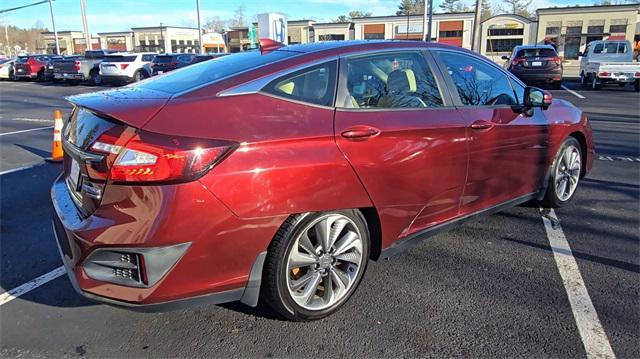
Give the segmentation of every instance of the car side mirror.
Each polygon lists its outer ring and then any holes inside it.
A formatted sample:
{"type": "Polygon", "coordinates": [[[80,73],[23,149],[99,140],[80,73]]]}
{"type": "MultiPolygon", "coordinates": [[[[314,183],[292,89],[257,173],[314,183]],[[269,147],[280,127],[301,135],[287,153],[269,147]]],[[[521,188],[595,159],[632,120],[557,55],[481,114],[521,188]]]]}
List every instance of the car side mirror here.
{"type": "Polygon", "coordinates": [[[552,102],[552,97],[551,93],[541,89],[534,87],[526,87],[524,95],[524,103],[525,107],[530,109],[538,107],[544,110],[548,109],[552,102]]]}
{"type": "Polygon", "coordinates": [[[504,55],[500,57],[502,58],[500,59],[504,60],[508,60],[511,58],[508,56],[504,55]]]}

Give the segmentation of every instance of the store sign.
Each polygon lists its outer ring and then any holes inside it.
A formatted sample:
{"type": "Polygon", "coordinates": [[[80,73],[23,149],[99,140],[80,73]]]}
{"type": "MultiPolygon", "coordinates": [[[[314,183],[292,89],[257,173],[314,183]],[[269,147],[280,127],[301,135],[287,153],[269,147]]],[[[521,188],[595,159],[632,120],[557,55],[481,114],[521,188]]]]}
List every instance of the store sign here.
{"type": "Polygon", "coordinates": [[[524,25],[520,23],[503,23],[499,24],[491,24],[489,27],[489,29],[517,29],[524,28],[524,25]]]}
{"type": "Polygon", "coordinates": [[[396,34],[407,34],[405,33],[413,34],[420,33],[420,35],[423,31],[423,26],[422,22],[417,24],[409,24],[408,31],[407,30],[407,24],[397,25],[396,26],[396,34]]]}

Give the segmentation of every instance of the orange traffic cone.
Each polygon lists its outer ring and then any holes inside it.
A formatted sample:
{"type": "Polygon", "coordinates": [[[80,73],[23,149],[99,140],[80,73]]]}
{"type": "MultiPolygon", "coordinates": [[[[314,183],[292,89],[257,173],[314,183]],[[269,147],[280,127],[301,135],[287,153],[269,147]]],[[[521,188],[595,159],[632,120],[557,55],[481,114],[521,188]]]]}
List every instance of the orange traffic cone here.
{"type": "Polygon", "coordinates": [[[52,152],[52,156],[48,161],[55,162],[61,162],[63,159],[63,150],[61,140],[61,135],[63,124],[62,117],[60,111],[56,110],[54,113],[54,128],[53,133],[52,152]]]}

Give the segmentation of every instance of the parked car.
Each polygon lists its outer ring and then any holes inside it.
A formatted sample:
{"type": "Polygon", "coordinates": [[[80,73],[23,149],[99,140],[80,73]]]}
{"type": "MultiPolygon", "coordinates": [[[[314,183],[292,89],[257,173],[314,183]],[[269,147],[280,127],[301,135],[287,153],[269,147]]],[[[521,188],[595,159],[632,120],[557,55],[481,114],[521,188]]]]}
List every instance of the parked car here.
{"type": "Polygon", "coordinates": [[[116,53],[114,54],[107,55],[99,65],[101,76],[103,81],[126,82],[136,82],[151,76],[151,73],[146,69],[144,65],[148,64],[152,61],[156,54],[154,53],[116,53]]]}
{"type": "Polygon", "coordinates": [[[489,60],[462,48],[433,43],[344,41],[284,46],[263,41],[262,50],[233,54],[114,90],[69,97],[75,108],[63,130],[64,171],[51,187],[55,233],[69,277],[78,293],[93,300],[129,308],[156,310],[203,302],[218,303],[238,300],[254,307],[259,299],[290,320],[314,320],[336,312],[356,290],[370,260],[385,258],[420,240],[468,220],[533,200],[547,207],[560,207],[571,201],[581,178],[591,169],[595,156],[592,133],[586,114],[565,100],[552,99],[551,93],[529,86],[489,60]]]}
{"type": "Polygon", "coordinates": [[[3,79],[14,80],[14,64],[16,60],[15,58],[13,59],[4,60],[0,61],[0,79],[3,79]]]}
{"type": "Polygon", "coordinates": [[[580,66],[580,77],[582,86],[589,86],[593,89],[598,89],[604,85],[609,84],[616,84],[622,87],[628,84],[634,84],[634,88],[636,92],[640,92],[640,63],[633,61],[633,53],[631,45],[629,41],[609,40],[604,41],[592,41],[586,46],[585,51],[581,53],[580,66]]]}
{"type": "Polygon", "coordinates": [[[206,61],[224,56],[229,55],[226,53],[218,53],[214,54],[200,54],[195,56],[191,62],[191,64],[194,64],[206,61]]]}
{"type": "Polygon", "coordinates": [[[560,89],[562,84],[563,68],[562,62],[554,47],[550,45],[523,45],[515,47],[510,56],[502,56],[502,60],[507,60],[506,69],[527,84],[545,83],[549,84],[555,89],[560,89]]]}
{"type": "Polygon", "coordinates": [[[54,78],[61,80],[74,82],[87,81],[92,85],[99,85],[102,81],[100,74],[99,64],[104,58],[108,54],[114,53],[116,51],[108,50],[92,50],[90,51],[86,51],[84,55],[81,59],[72,59],[57,61],[54,64],[54,78]]]}
{"type": "Polygon", "coordinates": [[[52,57],[48,55],[28,55],[26,56],[19,56],[14,64],[14,75],[15,79],[36,79],[39,81],[46,81],[46,66],[52,57]]]}
{"type": "Polygon", "coordinates": [[[55,55],[51,55],[45,66],[45,80],[48,81],[55,81],[53,82],[59,81],[54,78],[54,67],[53,63],[60,60],[63,60],[65,57],[55,55]]]}
{"type": "Polygon", "coordinates": [[[190,65],[195,57],[195,54],[185,53],[181,54],[172,54],[156,55],[151,64],[153,75],[161,74],[167,72],[190,65]]]}

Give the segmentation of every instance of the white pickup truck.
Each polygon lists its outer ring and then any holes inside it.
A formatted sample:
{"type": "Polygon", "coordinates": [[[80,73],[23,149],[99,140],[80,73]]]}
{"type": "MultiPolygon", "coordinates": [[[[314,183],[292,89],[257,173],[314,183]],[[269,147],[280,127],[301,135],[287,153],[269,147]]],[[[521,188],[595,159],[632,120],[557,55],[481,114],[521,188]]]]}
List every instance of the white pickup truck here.
{"type": "Polygon", "coordinates": [[[621,87],[631,83],[633,84],[636,92],[640,92],[640,63],[633,61],[633,51],[629,41],[619,40],[608,40],[604,41],[593,41],[588,44],[583,53],[581,53],[580,72],[581,84],[584,86],[589,86],[593,89],[598,89],[606,84],[613,83],[617,84],[621,87]]]}

